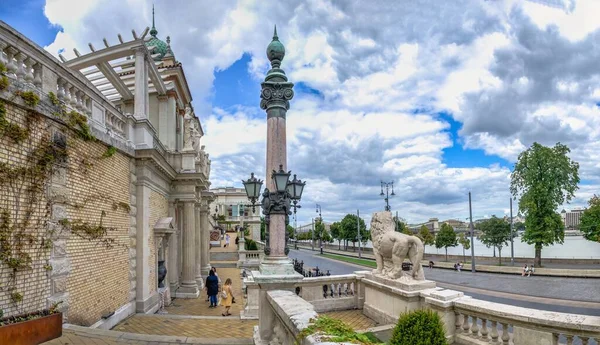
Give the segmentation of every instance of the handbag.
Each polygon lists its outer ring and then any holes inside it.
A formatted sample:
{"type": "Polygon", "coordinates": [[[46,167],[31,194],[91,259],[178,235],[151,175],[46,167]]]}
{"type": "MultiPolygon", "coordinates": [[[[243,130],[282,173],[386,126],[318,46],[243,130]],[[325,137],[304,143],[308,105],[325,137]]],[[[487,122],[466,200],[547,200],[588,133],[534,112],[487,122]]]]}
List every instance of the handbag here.
{"type": "Polygon", "coordinates": [[[224,289],[221,294],[222,299],[226,299],[227,297],[228,296],[226,291],[224,289]]]}

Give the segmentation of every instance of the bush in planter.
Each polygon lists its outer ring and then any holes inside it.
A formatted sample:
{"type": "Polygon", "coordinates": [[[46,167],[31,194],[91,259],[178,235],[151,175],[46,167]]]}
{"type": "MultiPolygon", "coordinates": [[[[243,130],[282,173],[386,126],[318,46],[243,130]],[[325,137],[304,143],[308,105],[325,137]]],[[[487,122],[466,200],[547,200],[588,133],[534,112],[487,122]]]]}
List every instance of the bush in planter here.
{"type": "Polygon", "coordinates": [[[246,239],[245,245],[245,249],[248,250],[258,250],[258,248],[257,244],[254,240],[250,239],[246,239]]]}
{"type": "Polygon", "coordinates": [[[418,310],[407,313],[401,315],[390,339],[389,344],[394,345],[448,345],[445,336],[444,326],[439,316],[436,312],[429,310],[418,310]]]}

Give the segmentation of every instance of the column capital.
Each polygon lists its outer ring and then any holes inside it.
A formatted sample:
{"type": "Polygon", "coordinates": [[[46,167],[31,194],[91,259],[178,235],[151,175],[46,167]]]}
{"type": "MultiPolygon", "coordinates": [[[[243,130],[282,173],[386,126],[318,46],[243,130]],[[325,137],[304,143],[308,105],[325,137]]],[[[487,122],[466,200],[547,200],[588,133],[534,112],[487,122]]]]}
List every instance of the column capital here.
{"type": "Polygon", "coordinates": [[[139,47],[132,48],[136,55],[144,55],[144,57],[147,50],[146,47],[142,46],[137,46],[139,47]]]}
{"type": "Polygon", "coordinates": [[[169,97],[167,96],[169,95],[158,95],[157,98],[159,102],[167,102],[169,97]]]}

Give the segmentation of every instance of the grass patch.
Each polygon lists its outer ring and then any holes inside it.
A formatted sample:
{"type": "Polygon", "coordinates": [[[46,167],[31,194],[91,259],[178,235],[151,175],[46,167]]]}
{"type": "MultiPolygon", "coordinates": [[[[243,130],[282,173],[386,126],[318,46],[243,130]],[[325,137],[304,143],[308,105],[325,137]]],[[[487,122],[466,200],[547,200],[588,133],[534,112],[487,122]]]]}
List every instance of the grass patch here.
{"type": "Polygon", "coordinates": [[[376,262],[374,260],[364,259],[355,258],[346,256],[331,254],[320,254],[321,256],[332,259],[346,262],[363,266],[371,267],[372,268],[376,268],[377,266],[376,262]]]}

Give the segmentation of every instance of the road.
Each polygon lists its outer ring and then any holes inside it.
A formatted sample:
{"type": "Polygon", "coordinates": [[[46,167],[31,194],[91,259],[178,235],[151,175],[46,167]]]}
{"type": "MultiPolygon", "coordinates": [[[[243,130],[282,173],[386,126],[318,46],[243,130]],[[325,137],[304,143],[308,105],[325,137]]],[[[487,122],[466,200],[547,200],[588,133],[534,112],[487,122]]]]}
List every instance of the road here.
{"type": "MultiPolygon", "coordinates": [[[[596,279],[544,277],[537,276],[527,277],[486,273],[457,272],[449,270],[437,269],[426,269],[425,274],[428,279],[436,281],[440,287],[461,291],[470,296],[484,300],[535,309],[587,315],[600,316],[600,281],[596,279]]],[[[321,257],[317,253],[303,250],[291,250],[289,257],[304,261],[305,267],[319,267],[319,269],[329,270],[332,275],[353,273],[358,270],[371,270],[369,268],[321,257]]]]}

